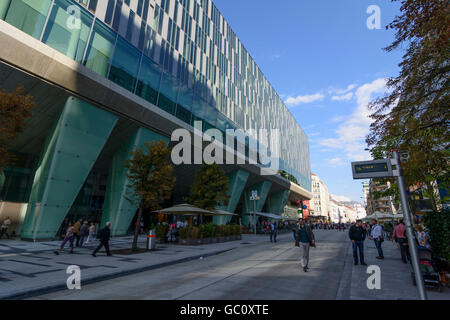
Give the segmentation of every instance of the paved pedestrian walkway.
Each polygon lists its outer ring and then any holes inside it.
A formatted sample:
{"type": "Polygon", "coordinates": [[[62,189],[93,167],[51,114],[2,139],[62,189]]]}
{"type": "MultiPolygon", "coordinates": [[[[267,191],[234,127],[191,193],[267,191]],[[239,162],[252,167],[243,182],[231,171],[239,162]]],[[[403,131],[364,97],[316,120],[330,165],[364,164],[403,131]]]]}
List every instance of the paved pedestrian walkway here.
{"type": "MultiPolygon", "coordinates": [[[[0,299],[11,299],[24,298],[66,288],[66,281],[69,276],[66,272],[68,265],[78,265],[81,270],[82,284],[85,284],[152,269],[213,255],[244,246],[249,246],[269,241],[268,236],[262,235],[243,235],[241,240],[198,246],[189,246],[169,244],[157,244],[155,251],[131,255],[115,254],[108,258],[103,248],[95,257],[91,256],[92,251],[98,244],[98,240],[93,244],[80,248],[75,248],[73,254],[69,254],[69,249],[67,245],[60,255],[56,256],[53,252],[59,247],[61,241],[35,242],[26,242],[18,240],[0,240],[0,299]]],[[[132,242],[132,236],[126,237],[112,238],[110,244],[111,250],[115,250],[130,247],[132,242]]],[[[145,247],[145,236],[141,236],[138,241],[140,247],[145,247]]],[[[285,234],[278,236],[282,238],[292,236],[291,234],[285,234]]]]}
{"type": "MultiPolygon", "coordinates": [[[[409,263],[405,265],[400,258],[400,251],[395,242],[385,241],[382,246],[385,259],[379,260],[375,258],[378,254],[375,245],[373,241],[367,239],[364,244],[365,248],[365,262],[369,266],[353,265],[353,255],[350,241],[348,247],[346,263],[338,292],[337,299],[366,300],[412,300],[419,299],[417,291],[417,287],[413,285],[411,275],[412,267],[409,263]],[[368,289],[367,284],[367,280],[372,273],[367,273],[367,268],[371,265],[376,265],[380,267],[381,273],[381,289],[368,289]]],[[[443,292],[439,293],[436,289],[430,287],[427,291],[428,299],[433,300],[450,300],[450,288],[444,288],[443,292]]]]}

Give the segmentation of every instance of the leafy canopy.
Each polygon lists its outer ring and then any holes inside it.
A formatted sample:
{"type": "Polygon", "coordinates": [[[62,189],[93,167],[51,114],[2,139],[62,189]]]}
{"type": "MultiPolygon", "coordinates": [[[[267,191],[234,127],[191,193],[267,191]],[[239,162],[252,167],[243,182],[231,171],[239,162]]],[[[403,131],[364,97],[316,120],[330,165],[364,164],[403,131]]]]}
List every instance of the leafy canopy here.
{"type": "Polygon", "coordinates": [[[132,157],[125,161],[125,166],[128,170],[127,177],[129,181],[127,195],[127,199],[133,203],[141,204],[146,208],[157,210],[161,208],[161,203],[165,200],[171,197],[173,187],[175,186],[176,179],[173,175],[173,166],[169,160],[170,150],[163,141],[146,142],[144,148],[138,148],[131,153],[132,157]]]}
{"type": "Polygon", "coordinates": [[[14,156],[7,151],[11,141],[15,139],[23,130],[25,123],[25,119],[31,116],[33,112],[31,112],[35,105],[30,95],[22,95],[24,88],[20,86],[10,93],[0,86],[0,173],[2,173],[3,169],[14,161],[14,156]]]}
{"type": "Polygon", "coordinates": [[[203,164],[200,169],[195,175],[194,181],[190,188],[190,193],[188,197],[185,197],[185,201],[197,207],[209,210],[213,209],[219,205],[227,205],[230,197],[228,195],[229,188],[228,183],[228,178],[223,170],[216,164],[203,164]]]}
{"type": "MultiPolygon", "coordinates": [[[[375,159],[387,157],[392,149],[398,148],[409,152],[409,160],[403,164],[405,182],[407,186],[423,183],[431,190],[433,181],[439,180],[439,187],[448,189],[449,184],[450,108],[449,86],[450,82],[450,8],[448,0],[402,0],[401,15],[395,18],[386,28],[396,30],[394,42],[384,50],[389,51],[402,47],[407,47],[400,65],[401,71],[397,77],[388,79],[387,85],[389,93],[370,104],[372,123],[366,141],[375,159]]],[[[432,191],[429,196],[434,197],[432,191]]]]}

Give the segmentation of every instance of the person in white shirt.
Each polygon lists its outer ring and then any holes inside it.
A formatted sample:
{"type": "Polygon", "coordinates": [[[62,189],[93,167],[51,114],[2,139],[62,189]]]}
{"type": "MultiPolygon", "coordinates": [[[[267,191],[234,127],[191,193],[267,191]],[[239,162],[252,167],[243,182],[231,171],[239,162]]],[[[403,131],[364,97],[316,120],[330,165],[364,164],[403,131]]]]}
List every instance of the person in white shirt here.
{"type": "Polygon", "coordinates": [[[378,253],[377,259],[384,259],[384,257],[381,245],[384,240],[383,237],[383,230],[381,225],[374,219],[371,220],[372,227],[371,231],[370,238],[374,240],[378,253]]]}
{"type": "Polygon", "coordinates": [[[85,245],[90,243],[91,241],[94,242],[95,231],[95,227],[94,222],[91,222],[91,226],[90,224],[88,231],[88,235],[87,239],[85,243],[85,245]]]}

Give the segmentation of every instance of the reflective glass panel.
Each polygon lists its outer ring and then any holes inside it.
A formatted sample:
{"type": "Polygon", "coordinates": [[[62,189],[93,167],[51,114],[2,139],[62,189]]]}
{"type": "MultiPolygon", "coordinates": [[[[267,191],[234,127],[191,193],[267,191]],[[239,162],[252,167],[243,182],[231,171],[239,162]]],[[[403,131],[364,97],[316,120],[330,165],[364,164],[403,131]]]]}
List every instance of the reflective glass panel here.
{"type": "Polygon", "coordinates": [[[140,52],[134,47],[125,40],[119,37],[115,48],[110,71],[109,75],[109,79],[130,91],[134,92],[140,57],[140,52]]]}
{"type": "Polygon", "coordinates": [[[115,32],[111,30],[98,20],[96,20],[91,37],[84,65],[93,71],[101,75],[106,77],[108,71],[110,56],[111,56],[116,36],[115,32]]]}
{"type": "MultiPolygon", "coordinates": [[[[10,3],[5,15],[5,21],[37,39],[39,39],[50,7],[51,0],[43,0],[39,1],[33,0],[12,0],[10,3]]],[[[2,2],[6,0],[1,0],[2,2]]]]}
{"type": "Polygon", "coordinates": [[[161,71],[157,65],[150,59],[144,56],[142,58],[141,68],[138,82],[136,92],[136,94],[143,98],[151,103],[156,105],[158,96],[158,92],[160,84],[161,71]]]}
{"type": "Polygon", "coordinates": [[[162,109],[172,114],[176,113],[175,112],[175,106],[177,98],[178,90],[178,82],[176,78],[167,73],[163,73],[158,101],[158,106],[162,109]]]}
{"type": "Polygon", "coordinates": [[[63,0],[56,0],[44,33],[43,42],[62,53],[78,62],[81,62],[89,35],[90,30],[93,20],[92,16],[87,13],[83,10],[80,10],[81,15],[79,20],[74,19],[68,12],[67,9],[69,6],[73,5],[71,1],[63,0]]]}

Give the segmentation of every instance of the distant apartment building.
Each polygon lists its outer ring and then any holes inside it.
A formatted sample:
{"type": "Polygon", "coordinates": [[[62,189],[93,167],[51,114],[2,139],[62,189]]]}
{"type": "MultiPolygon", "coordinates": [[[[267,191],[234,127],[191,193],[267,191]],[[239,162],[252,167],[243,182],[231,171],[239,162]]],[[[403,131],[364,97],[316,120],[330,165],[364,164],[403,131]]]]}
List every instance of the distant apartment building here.
{"type": "Polygon", "coordinates": [[[330,195],[327,187],[323,181],[316,175],[312,173],[311,177],[313,198],[310,202],[311,212],[311,216],[324,217],[328,217],[330,212],[330,195]]]}
{"type": "Polygon", "coordinates": [[[390,188],[391,184],[389,181],[386,183],[382,183],[373,179],[372,178],[369,184],[369,189],[366,203],[367,203],[366,207],[366,211],[368,215],[372,214],[377,211],[384,213],[390,213],[394,214],[398,213],[399,209],[399,204],[394,202],[394,196],[379,196],[378,192],[379,193],[385,191],[390,188]]]}
{"type": "Polygon", "coordinates": [[[341,221],[341,212],[339,208],[340,206],[339,202],[336,201],[330,198],[329,205],[330,203],[330,218],[331,222],[336,223],[340,223],[341,221]]]}

